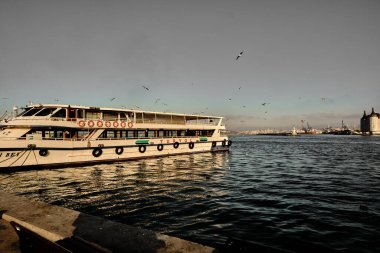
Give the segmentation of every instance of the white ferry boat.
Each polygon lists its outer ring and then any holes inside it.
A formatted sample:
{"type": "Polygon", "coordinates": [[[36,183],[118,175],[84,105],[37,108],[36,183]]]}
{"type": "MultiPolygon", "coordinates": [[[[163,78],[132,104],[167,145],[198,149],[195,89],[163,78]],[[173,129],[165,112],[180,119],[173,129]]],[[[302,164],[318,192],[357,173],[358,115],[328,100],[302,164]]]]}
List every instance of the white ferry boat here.
{"type": "Polygon", "coordinates": [[[30,167],[40,167],[69,166],[81,164],[110,162],[162,156],[194,153],[201,152],[228,151],[231,143],[227,136],[222,117],[157,112],[127,109],[120,109],[51,104],[32,104],[23,109],[21,113],[9,120],[0,123],[0,171],[8,169],[12,170],[17,168],[30,167]]]}

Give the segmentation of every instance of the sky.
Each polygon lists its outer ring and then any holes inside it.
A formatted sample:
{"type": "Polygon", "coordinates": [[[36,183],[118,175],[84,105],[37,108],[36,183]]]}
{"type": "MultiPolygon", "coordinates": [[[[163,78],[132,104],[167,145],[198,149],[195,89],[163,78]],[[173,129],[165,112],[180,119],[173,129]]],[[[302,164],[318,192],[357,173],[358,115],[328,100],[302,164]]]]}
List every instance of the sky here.
{"type": "Polygon", "coordinates": [[[121,108],[139,108],[147,110],[222,116],[226,118],[226,127],[231,130],[243,130],[273,128],[280,129],[301,128],[301,120],[313,127],[340,126],[342,120],[351,127],[358,127],[363,110],[380,112],[380,1],[376,0],[204,0],[101,0],[0,0],[0,116],[14,106],[23,106],[29,103],[54,103],[121,108]],[[235,60],[242,50],[242,56],[235,60]]]}

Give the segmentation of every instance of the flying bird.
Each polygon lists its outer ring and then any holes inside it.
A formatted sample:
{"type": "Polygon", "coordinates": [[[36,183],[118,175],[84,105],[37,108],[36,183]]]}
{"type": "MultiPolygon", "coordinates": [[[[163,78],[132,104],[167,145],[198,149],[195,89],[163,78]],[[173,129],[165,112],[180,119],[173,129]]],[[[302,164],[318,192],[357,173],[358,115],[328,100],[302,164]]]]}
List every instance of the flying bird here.
{"type": "Polygon", "coordinates": [[[114,97],[109,100],[112,101],[116,99],[115,97],[114,97]]]}
{"type": "Polygon", "coordinates": [[[142,86],[145,90],[149,91],[149,88],[143,85],[142,86]]]}
{"type": "Polygon", "coordinates": [[[239,52],[241,53],[236,57],[236,61],[237,60],[242,56],[244,51],[239,52]]]}
{"type": "Polygon", "coordinates": [[[264,106],[270,103],[265,102],[261,104],[263,105],[261,106],[264,106]]]}
{"type": "Polygon", "coordinates": [[[233,99],[229,98],[230,101],[233,99]]]}

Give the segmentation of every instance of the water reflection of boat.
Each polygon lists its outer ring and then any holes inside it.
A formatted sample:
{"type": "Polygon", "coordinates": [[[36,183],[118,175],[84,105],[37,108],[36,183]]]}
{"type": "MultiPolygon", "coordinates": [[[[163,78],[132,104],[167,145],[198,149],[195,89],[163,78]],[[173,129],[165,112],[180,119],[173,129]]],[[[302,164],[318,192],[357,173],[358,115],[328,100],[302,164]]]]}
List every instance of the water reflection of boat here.
{"type": "Polygon", "coordinates": [[[132,159],[203,152],[227,151],[231,143],[227,136],[222,117],[157,112],[137,110],[105,108],[65,105],[39,104],[27,106],[22,112],[12,119],[0,125],[0,166],[0,170],[6,168],[37,166],[56,166],[102,162],[109,162],[132,159]]]}

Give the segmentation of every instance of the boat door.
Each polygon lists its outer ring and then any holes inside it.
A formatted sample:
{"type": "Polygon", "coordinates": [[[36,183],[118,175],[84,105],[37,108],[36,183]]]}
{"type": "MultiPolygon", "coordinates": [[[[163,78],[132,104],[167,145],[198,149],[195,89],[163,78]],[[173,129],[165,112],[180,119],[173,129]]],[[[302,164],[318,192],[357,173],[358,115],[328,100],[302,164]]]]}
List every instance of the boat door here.
{"type": "Polygon", "coordinates": [[[77,109],[72,108],[68,108],[67,120],[70,121],[76,121],[77,119],[77,109]]]}

